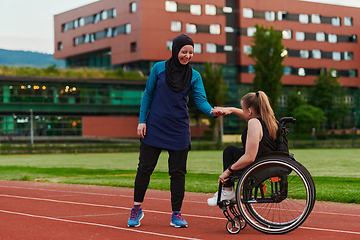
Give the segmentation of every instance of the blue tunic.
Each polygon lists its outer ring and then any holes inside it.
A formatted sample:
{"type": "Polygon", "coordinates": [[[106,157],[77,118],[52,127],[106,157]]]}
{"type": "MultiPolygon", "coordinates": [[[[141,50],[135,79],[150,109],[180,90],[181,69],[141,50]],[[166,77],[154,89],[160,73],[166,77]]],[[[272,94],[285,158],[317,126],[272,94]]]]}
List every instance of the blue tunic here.
{"type": "Polygon", "coordinates": [[[171,150],[183,150],[190,146],[191,142],[189,115],[187,104],[189,99],[188,95],[191,89],[193,94],[197,107],[206,114],[213,116],[210,112],[212,108],[207,100],[203,84],[200,74],[196,70],[192,69],[192,76],[191,83],[188,88],[181,92],[174,92],[167,84],[165,78],[165,61],[162,61],[155,64],[148,79],[142,100],[139,119],[139,123],[146,123],[146,135],[143,141],[146,144],[155,147],[171,150]]]}

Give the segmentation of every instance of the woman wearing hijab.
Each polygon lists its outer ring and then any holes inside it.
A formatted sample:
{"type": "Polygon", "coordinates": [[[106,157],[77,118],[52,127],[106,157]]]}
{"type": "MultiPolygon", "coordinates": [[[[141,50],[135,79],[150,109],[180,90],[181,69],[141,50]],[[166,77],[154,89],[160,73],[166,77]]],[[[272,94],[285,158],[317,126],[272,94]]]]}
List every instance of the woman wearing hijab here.
{"type": "MultiPolygon", "coordinates": [[[[128,221],[128,227],[140,227],[140,221],[144,216],[141,206],[150,180],[150,177],[157,163],[160,154],[162,150],[167,150],[169,154],[168,167],[169,167],[172,212],[170,225],[176,227],[188,227],[187,223],[182,217],[180,212],[184,196],[185,188],[185,180],[187,156],[191,145],[191,140],[189,118],[189,114],[187,104],[189,99],[188,94],[192,92],[197,106],[200,110],[209,115],[214,117],[215,115],[210,112],[212,108],[207,101],[203,83],[200,74],[188,64],[193,56],[193,41],[187,34],[181,34],[173,39],[172,52],[171,58],[166,61],[157,62],[154,66],[148,78],[140,109],[139,123],[137,129],[137,133],[141,139],[139,162],[135,180],[134,195],[134,206],[131,211],[130,217],[128,221]]],[[[219,116],[222,113],[216,112],[215,116],[219,116]]]]}

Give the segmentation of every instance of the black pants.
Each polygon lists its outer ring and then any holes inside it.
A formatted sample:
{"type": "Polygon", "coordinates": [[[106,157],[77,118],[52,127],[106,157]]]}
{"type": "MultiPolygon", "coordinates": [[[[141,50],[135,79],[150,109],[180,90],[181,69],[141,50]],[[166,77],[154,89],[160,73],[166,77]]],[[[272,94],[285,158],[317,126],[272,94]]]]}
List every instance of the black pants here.
{"type": "MultiPolygon", "coordinates": [[[[171,150],[167,150],[169,154],[168,164],[171,183],[170,182],[171,197],[172,211],[180,211],[184,197],[185,187],[185,183],[186,165],[188,153],[190,147],[187,148],[179,151],[171,150]]],[[[136,178],[135,177],[134,200],[136,202],[143,202],[146,191],[148,187],[151,175],[156,166],[160,154],[163,149],[150,146],[145,144],[141,141],[139,161],[136,178]]]]}
{"type": "MultiPolygon", "coordinates": [[[[223,152],[223,169],[224,171],[232,164],[236,162],[239,158],[245,154],[245,152],[243,148],[239,148],[234,146],[229,146],[225,148],[223,152]]],[[[230,187],[234,186],[234,183],[230,181],[227,181],[224,185],[224,187],[230,187]]]]}

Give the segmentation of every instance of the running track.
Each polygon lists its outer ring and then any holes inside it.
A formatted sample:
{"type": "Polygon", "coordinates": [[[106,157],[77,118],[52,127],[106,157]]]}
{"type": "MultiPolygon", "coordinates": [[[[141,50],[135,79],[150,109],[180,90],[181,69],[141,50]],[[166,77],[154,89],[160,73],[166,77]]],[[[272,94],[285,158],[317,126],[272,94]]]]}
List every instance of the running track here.
{"type": "Polygon", "coordinates": [[[218,207],[209,207],[206,203],[206,199],[212,195],[208,194],[186,193],[182,213],[189,226],[188,228],[174,228],[169,226],[171,210],[170,203],[170,192],[148,190],[143,207],[145,216],[139,228],[127,228],[127,222],[132,204],[133,189],[107,187],[28,182],[0,181],[0,239],[74,239],[78,240],[83,239],[178,239],[252,239],[260,240],[285,239],[295,240],[312,239],[360,239],[360,205],[354,205],[317,202],[312,213],[302,226],[294,231],[283,235],[269,235],[261,233],[248,226],[237,235],[230,235],[225,228],[226,220],[218,207]]]}

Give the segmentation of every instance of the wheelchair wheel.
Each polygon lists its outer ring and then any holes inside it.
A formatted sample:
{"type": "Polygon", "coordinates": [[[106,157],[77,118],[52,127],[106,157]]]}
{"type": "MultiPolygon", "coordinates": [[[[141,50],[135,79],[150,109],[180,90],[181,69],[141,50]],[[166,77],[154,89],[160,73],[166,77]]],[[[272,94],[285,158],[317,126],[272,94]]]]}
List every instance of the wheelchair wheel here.
{"type": "Polygon", "coordinates": [[[231,234],[235,234],[239,233],[241,229],[243,229],[240,222],[236,219],[234,219],[232,220],[227,222],[226,227],[227,231],[231,234]]]}
{"type": "Polygon", "coordinates": [[[274,234],[281,234],[292,231],[301,225],[306,219],[311,212],[315,203],[315,185],[309,172],[300,164],[290,158],[271,157],[257,161],[246,170],[241,177],[237,186],[236,200],[241,214],[248,224],[257,230],[265,233],[274,234]]]}

